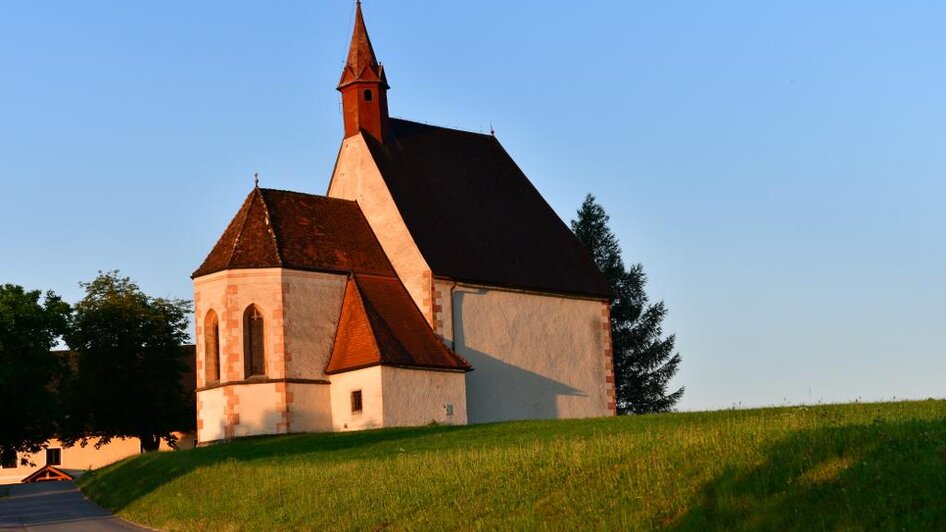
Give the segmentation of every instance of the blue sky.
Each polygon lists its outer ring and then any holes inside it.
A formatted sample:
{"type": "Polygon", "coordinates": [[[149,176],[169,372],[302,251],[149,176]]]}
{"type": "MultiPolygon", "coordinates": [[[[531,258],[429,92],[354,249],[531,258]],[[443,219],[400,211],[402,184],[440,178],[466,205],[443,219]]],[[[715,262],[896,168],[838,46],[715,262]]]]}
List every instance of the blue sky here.
{"type": "MultiPolygon", "coordinates": [[[[675,383],[688,387],[681,409],[946,396],[946,98],[946,5],[941,2],[623,2],[364,1],[367,26],[392,87],[389,97],[391,115],[475,131],[495,130],[499,139],[563,219],[570,220],[586,193],[593,192],[608,211],[628,262],[642,262],[649,276],[648,293],[671,308],[665,329],[676,334],[684,363],[675,383]]],[[[336,86],[347,48],[354,8],[351,1],[214,2],[14,1],[0,3],[0,281],[54,290],[73,302],[82,296],[77,282],[92,279],[98,270],[120,269],[153,295],[191,298],[190,273],[198,266],[260,174],[262,186],[324,193],[343,131],[336,86]]]]}

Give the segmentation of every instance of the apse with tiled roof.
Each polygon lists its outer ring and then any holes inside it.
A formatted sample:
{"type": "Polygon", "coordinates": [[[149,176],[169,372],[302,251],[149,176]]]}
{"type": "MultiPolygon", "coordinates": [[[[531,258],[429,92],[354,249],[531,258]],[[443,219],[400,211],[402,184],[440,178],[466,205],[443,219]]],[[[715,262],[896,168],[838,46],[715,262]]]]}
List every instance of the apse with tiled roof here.
{"type": "Polygon", "coordinates": [[[194,273],[197,326],[198,438],[202,444],[247,435],[368,428],[395,424],[466,423],[464,373],[471,367],[436,337],[400,281],[356,202],[294,192],[254,188],[201,266],[194,273]],[[399,395],[408,394],[413,409],[407,414],[397,407],[399,395]],[[352,397],[360,398],[355,410],[352,397]],[[336,391],[344,388],[344,398],[336,391]]]}
{"type": "Polygon", "coordinates": [[[387,104],[388,78],[371,45],[359,2],[349,52],[338,87],[342,95],[344,136],[327,196],[254,188],[194,276],[197,327],[198,437],[202,444],[247,435],[441,423],[462,424],[510,419],[601,416],[614,414],[607,284],[584,249],[494,137],[389,118],[387,104]]]}

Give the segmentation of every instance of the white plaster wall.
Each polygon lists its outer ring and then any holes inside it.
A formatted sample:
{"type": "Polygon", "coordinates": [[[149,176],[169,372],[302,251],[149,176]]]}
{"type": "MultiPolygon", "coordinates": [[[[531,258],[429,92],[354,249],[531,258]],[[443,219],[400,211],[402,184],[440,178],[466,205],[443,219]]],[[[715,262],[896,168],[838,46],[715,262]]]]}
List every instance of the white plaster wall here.
{"type": "Polygon", "coordinates": [[[347,275],[283,270],[284,299],[285,347],[286,356],[287,376],[291,378],[321,379],[325,378],[324,370],[328,364],[337,327],[347,279],[347,275]]]}
{"type": "Polygon", "coordinates": [[[465,374],[461,373],[389,367],[381,367],[384,419],[384,426],[415,426],[429,424],[433,422],[440,424],[463,425],[467,423],[465,374]],[[448,415],[447,405],[452,405],[452,415],[448,415]]]}
{"type": "Polygon", "coordinates": [[[237,399],[234,410],[239,416],[239,423],[234,426],[233,437],[268,434],[275,434],[279,432],[277,425],[284,421],[283,414],[284,408],[280,406],[283,394],[277,391],[277,383],[263,382],[264,383],[237,385],[232,387],[237,399]]]}
{"type": "Polygon", "coordinates": [[[198,442],[207,442],[225,439],[226,414],[225,416],[226,400],[222,387],[197,392],[197,398],[199,414],[197,436],[198,442]]]}
{"type": "Polygon", "coordinates": [[[292,398],[289,408],[289,432],[319,432],[332,430],[331,391],[329,384],[310,384],[288,383],[288,391],[292,398]]]}
{"type": "Polygon", "coordinates": [[[334,430],[339,431],[357,430],[382,427],[384,423],[382,389],[382,366],[374,366],[368,368],[332,375],[331,380],[332,419],[334,430]],[[351,392],[355,390],[362,390],[363,411],[359,413],[351,413],[351,392]]]}
{"type": "Polygon", "coordinates": [[[327,196],[357,201],[402,282],[429,322],[432,322],[430,297],[431,287],[430,269],[413,240],[373,159],[361,133],[348,138],[343,141],[327,196]]]}
{"type": "Polygon", "coordinates": [[[502,290],[493,288],[457,285],[453,295],[454,350],[473,364],[474,371],[465,374],[469,423],[478,423],[517,419],[590,417],[609,415],[606,376],[606,346],[608,335],[602,328],[602,302],[502,290]]]}

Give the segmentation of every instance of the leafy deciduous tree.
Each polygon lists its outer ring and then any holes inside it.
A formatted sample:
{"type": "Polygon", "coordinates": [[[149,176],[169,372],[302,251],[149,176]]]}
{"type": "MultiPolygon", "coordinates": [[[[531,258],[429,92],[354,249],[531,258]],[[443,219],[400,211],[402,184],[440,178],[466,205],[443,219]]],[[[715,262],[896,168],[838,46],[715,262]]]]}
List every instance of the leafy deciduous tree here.
{"type": "Polygon", "coordinates": [[[5,463],[10,463],[16,453],[35,453],[41,449],[44,442],[55,434],[60,413],[59,404],[55,388],[62,377],[64,367],[59,359],[50,351],[56,344],[59,337],[67,331],[71,307],[52,292],[27,291],[21,286],[6,284],[0,287],[0,459],[5,463]]]}
{"type": "Polygon", "coordinates": [[[577,218],[571,222],[572,230],[591,252],[595,262],[606,278],[612,290],[611,311],[610,317],[612,331],[617,409],[621,414],[660,412],[670,410],[684,394],[683,387],[671,393],[667,393],[668,382],[677,371],[681,358],[674,350],[675,335],[663,338],[662,322],[668,310],[662,301],[650,305],[645,291],[646,277],[641,264],[637,263],[627,270],[621,257],[621,250],[617,239],[608,226],[609,218],[602,207],[596,202],[593,195],[589,194],[578,211],[577,218]]]}
{"type": "Polygon", "coordinates": [[[73,442],[97,435],[103,445],[115,437],[138,437],[145,451],[157,450],[161,439],[174,443],[172,431],[191,428],[194,416],[193,399],[181,386],[181,375],[187,369],[182,359],[184,352],[181,346],[187,340],[188,316],[191,307],[188,301],[149,297],[130,279],[112,271],[99,274],[93,281],[81,284],[87,294],[76,304],[73,326],[66,338],[70,347],[78,353],[77,379],[70,388],[70,418],[64,434],[66,440],[73,442]]]}

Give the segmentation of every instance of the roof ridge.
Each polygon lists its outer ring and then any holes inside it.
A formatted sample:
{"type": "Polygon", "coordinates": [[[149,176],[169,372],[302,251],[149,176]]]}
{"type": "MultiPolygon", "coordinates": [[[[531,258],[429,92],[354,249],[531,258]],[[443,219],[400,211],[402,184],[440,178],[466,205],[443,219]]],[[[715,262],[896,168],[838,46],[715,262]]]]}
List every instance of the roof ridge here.
{"type": "MultiPolygon", "coordinates": [[[[365,319],[372,334],[371,333],[370,339],[378,353],[379,363],[384,363],[384,354],[378,341],[377,334],[374,330],[372,320],[368,312],[368,308],[369,306],[364,296],[362,291],[355,278],[355,274],[352,273],[349,278],[349,282],[352,283],[356,300],[360,302],[365,319]]],[[[371,307],[372,312],[377,313],[375,309],[371,307]]]]}
{"type": "Polygon", "coordinates": [[[266,188],[260,187],[259,190],[267,192],[273,192],[281,194],[310,197],[340,202],[353,203],[357,203],[356,200],[352,200],[312,193],[282,189],[272,188],[266,188]]]}
{"type": "Polygon", "coordinates": [[[263,206],[264,217],[267,225],[267,231],[272,237],[278,263],[282,266],[285,266],[285,262],[281,248],[279,235],[277,235],[275,226],[272,222],[269,203],[266,200],[266,195],[257,187],[263,206]]]}
{"type": "Polygon", "coordinates": [[[227,258],[226,263],[228,267],[232,265],[237,249],[240,243],[252,208],[252,204],[255,194],[259,193],[260,188],[256,187],[247,197],[244,203],[248,204],[238,231],[237,232],[227,258]]]}
{"type": "Polygon", "coordinates": [[[326,372],[347,371],[354,368],[345,369],[342,361],[337,362],[343,367],[339,370],[330,369],[336,360],[336,356],[344,358],[346,353],[339,350],[346,350],[348,346],[340,346],[338,342],[344,328],[350,327],[349,322],[354,317],[350,306],[361,305],[361,314],[366,323],[370,332],[369,339],[377,355],[377,361],[370,362],[369,366],[383,364],[383,355],[375,333],[372,327],[371,320],[367,313],[364,298],[354,278],[354,274],[349,274],[339,312],[339,320],[335,329],[330,356],[325,370],[326,372]],[[346,305],[350,307],[346,314],[346,305]],[[349,320],[344,320],[348,314],[349,320]],[[348,292],[350,287],[353,292],[348,292]]]}
{"type": "MultiPolygon", "coordinates": [[[[385,354],[377,340],[378,332],[376,329],[376,321],[379,326],[383,327],[387,337],[397,343],[401,350],[409,353],[410,351],[393,331],[387,321],[369,300],[365,296],[359,285],[358,278],[359,274],[353,273],[351,278],[358,296],[362,303],[362,306],[372,333],[372,338],[378,349],[380,361],[383,365],[385,362],[385,354]],[[376,318],[372,320],[372,315],[376,318]]],[[[412,303],[414,298],[411,298],[412,303]]]]}
{"type": "Polygon", "coordinates": [[[391,116],[389,120],[415,125],[452,132],[462,133],[466,134],[491,138],[497,138],[493,134],[477,132],[457,127],[444,126],[411,120],[399,117],[391,116]]]}
{"type": "MultiPolygon", "coordinates": [[[[414,310],[415,318],[419,318],[419,323],[423,323],[425,327],[425,333],[429,332],[434,338],[436,347],[442,350],[449,354],[454,356],[460,360],[470,368],[472,368],[472,364],[466,359],[439,339],[428,321],[414,299],[408,292],[407,297],[410,307],[414,310]]],[[[410,352],[407,346],[397,336],[393,334],[391,327],[375,308],[361,295],[362,291],[359,288],[358,292],[367,311],[367,307],[370,306],[373,312],[378,315],[380,320],[391,336],[404,351],[410,352]]],[[[375,274],[359,274],[353,273],[352,278],[356,283],[357,289],[357,277],[362,276],[366,276],[395,281],[398,287],[407,293],[407,289],[398,276],[387,276],[375,274]]],[[[378,345],[383,364],[384,362],[384,354],[378,345]]],[[[369,325],[373,324],[369,316],[369,325]]]]}

